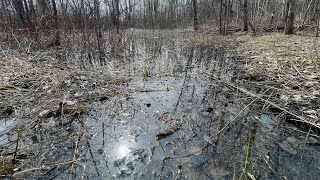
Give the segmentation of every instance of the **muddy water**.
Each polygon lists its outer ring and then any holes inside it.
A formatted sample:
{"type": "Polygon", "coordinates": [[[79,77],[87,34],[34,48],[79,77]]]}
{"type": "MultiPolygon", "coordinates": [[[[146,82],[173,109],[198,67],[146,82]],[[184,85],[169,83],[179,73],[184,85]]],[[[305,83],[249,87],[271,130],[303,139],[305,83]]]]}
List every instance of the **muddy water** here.
{"type": "Polygon", "coordinates": [[[233,81],[237,74],[238,65],[233,50],[214,47],[183,47],[177,43],[181,38],[193,36],[192,32],[176,31],[158,31],[154,33],[147,31],[136,30],[127,34],[122,40],[125,48],[110,47],[110,56],[113,60],[102,62],[94,59],[89,62],[85,62],[79,58],[69,58],[68,64],[86,69],[97,68],[108,71],[112,74],[129,77],[133,80],[123,88],[127,95],[114,97],[110,99],[92,104],[92,109],[89,115],[73,122],[67,127],[58,127],[53,119],[47,121],[42,130],[36,131],[34,135],[29,137],[28,145],[40,155],[25,161],[32,167],[41,167],[41,163],[48,166],[38,173],[24,173],[23,177],[34,177],[62,179],[232,179],[247,178],[251,175],[258,179],[318,179],[320,175],[320,148],[319,138],[311,136],[307,138],[305,133],[268,112],[248,105],[251,101],[235,90],[216,80],[217,76],[225,81],[233,81]],[[149,77],[144,77],[140,74],[143,69],[147,69],[149,77]],[[76,163],[67,163],[72,159],[76,163]]]}

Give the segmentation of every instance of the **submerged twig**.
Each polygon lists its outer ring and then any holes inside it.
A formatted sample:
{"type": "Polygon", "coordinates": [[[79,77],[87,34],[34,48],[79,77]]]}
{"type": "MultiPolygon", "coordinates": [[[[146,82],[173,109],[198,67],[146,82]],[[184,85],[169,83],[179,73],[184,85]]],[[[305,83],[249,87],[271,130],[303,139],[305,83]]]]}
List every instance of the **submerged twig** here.
{"type": "MultiPolygon", "coordinates": [[[[76,154],[78,149],[78,145],[80,141],[80,139],[83,134],[79,132],[76,134],[78,135],[74,149],[73,154],[73,158],[72,159],[75,163],[76,161],[76,154]]],[[[74,167],[74,163],[72,163],[71,168],[72,171],[74,167]]],[[[71,174],[69,175],[71,176],[71,174]]],[[[69,178],[71,179],[71,177],[69,178]]]]}
{"type": "Polygon", "coordinates": [[[19,141],[20,133],[18,129],[18,133],[16,142],[16,146],[14,154],[13,159],[16,159],[17,151],[18,153],[19,141]]]}
{"type": "Polygon", "coordinates": [[[70,164],[75,162],[72,160],[70,161],[68,161],[59,163],[51,164],[47,167],[41,167],[28,169],[14,173],[12,176],[12,177],[16,177],[18,175],[33,171],[45,169],[49,169],[47,168],[52,167],[60,165],[65,165],[70,164]]]}
{"type": "MultiPolygon", "coordinates": [[[[232,124],[230,123],[233,123],[244,111],[246,109],[261,97],[268,91],[270,90],[268,89],[265,91],[253,100],[247,105],[242,109],[241,109],[239,113],[237,113],[237,115],[222,128],[217,132],[210,136],[208,137],[210,138],[214,137],[216,135],[221,133],[222,132],[232,124]]],[[[192,148],[199,145],[207,140],[203,140],[197,143],[192,145],[188,148],[179,152],[174,153],[176,154],[180,154],[187,151],[192,148]]],[[[179,156],[175,156],[173,157],[177,157],[179,156]]]]}

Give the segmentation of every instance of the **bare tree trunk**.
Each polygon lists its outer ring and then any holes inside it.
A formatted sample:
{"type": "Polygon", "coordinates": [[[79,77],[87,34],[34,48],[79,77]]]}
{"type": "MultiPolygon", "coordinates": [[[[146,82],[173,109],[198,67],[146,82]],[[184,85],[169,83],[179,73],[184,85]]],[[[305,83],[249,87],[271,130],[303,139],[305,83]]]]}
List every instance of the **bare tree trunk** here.
{"type": "Polygon", "coordinates": [[[319,37],[319,28],[320,22],[318,18],[316,28],[316,37],[319,37]]]}
{"type": "Polygon", "coordinates": [[[3,0],[1,2],[1,6],[0,17],[1,19],[5,19],[5,9],[4,5],[3,0]]]}
{"type": "Polygon", "coordinates": [[[13,0],[13,4],[17,13],[19,24],[20,27],[26,27],[26,16],[23,5],[23,1],[21,0],[13,0]]]}
{"type": "Polygon", "coordinates": [[[307,8],[306,9],[303,18],[304,16],[303,20],[302,25],[303,27],[305,25],[305,21],[307,20],[308,15],[311,5],[314,1],[315,0],[311,0],[308,4],[307,8]]]}
{"type": "Polygon", "coordinates": [[[319,28],[320,24],[319,15],[320,17],[319,12],[319,0],[315,11],[313,19],[314,18],[316,22],[316,37],[319,37],[319,28]]]}
{"type": "MultiPolygon", "coordinates": [[[[317,21],[318,19],[319,13],[319,3],[320,1],[318,0],[316,2],[315,9],[313,13],[312,18],[313,19],[317,21]]],[[[319,22],[315,22],[317,23],[319,22]]]]}
{"type": "Polygon", "coordinates": [[[275,10],[274,9],[271,16],[270,25],[273,25],[274,19],[275,10]]]}
{"type": "Polygon", "coordinates": [[[290,4],[290,3],[288,2],[292,0],[284,0],[283,15],[283,19],[282,20],[284,25],[285,25],[287,21],[289,8],[290,4]]]}
{"type": "Polygon", "coordinates": [[[40,8],[42,17],[41,18],[41,25],[46,28],[49,28],[47,27],[47,23],[49,20],[50,11],[49,9],[48,2],[45,0],[37,0],[38,5],[40,8]]]}
{"type": "Polygon", "coordinates": [[[153,32],[154,32],[155,28],[154,16],[154,12],[153,5],[151,1],[149,1],[148,8],[150,15],[149,13],[149,17],[151,20],[151,24],[153,32]]]}
{"type": "Polygon", "coordinates": [[[52,8],[54,17],[57,17],[58,13],[56,4],[55,0],[52,0],[51,2],[52,4],[52,8]]]}
{"type": "Polygon", "coordinates": [[[198,10],[197,6],[198,6],[197,0],[192,0],[193,2],[193,12],[194,26],[194,30],[198,30],[199,29],[198,16],[198,10]]]}
{"type": "Polygon", "coordinates": [[[84,4],[84,0],[81,0],[80,7],[81,5],[81,15],[82,17],[81,18],[83,22],[83,33],[86,32],[87,32],[88,26],[87,20],[85,7],[84,4]]]}
{"type": "Polygon", "coordinates": [[[7,30],[7,28],[12,28],[11,25],[12,27],[12,22],[10,14],[8,11],[6,2],[4,1],[6,0],[1,0],[1,7],[2,5],[1,11],[3,14],[3,18],[5,25],[3,28],[5,29],[3,30],[7,30]],[[9,25],[11,27],[8,27],[9,25]],[[7,24],[8,26],[6,26],[7,24]]]}
{"type": "Polygon", "coordinates": [[[52,0],[52,6],[54,19],[55,25],[55,39],[53,43],[54,43],[54,46],[60,46],[61,43],[60,42],[59,24],[58,17],[58,13],[56,4],[55,0],[52,0]]]}
{"type": "Polygon", "coordinates": [[[33,0],[29,0],[28,2],[30,11],[30,16],[33,16],[34,19],[35,13],[34,5],[33,2],[34,4],[33,0]]]}
{"type": "Polygon", "coordinates": [[[102,34],[101,30],[100,13],[100,4],[99,0],[94,0],[94,5],[95,21],[95,32],[97,37],[99,57],[101,66],[103,63],[103,55],[104,53],[102,51],[102,34]]]}
{"type": "Polygon", "coordinates": [[[37,0],[37,2],[40,8],[42,15],[44,16],[49,14],[49,10],[48,3],[46,0],[37,0]]]}
{"type": "Polygon", "coordinates": [[[216,12],[214,1],[211,2],[211,7],[213,15],[214,18],[219,19],[219,18],[217,14],[217,10],[216,12]]]}
{"type": "Polygon", "coordinates": [[[111,16],[113,25],[116,27],[116,30],[119,35],[120,31],[120,5],[119,0],[113,0],[112,3],[112,9],[111,16]]]}
{"type": "Polygon", "coordinates": [[[25,8],[26,20],[28,22],[30,22],[30,13],[28,5],[26,0],[23,0],[24,8],[25,8]]]}
{"type": "Polygon", "coordinates": [[[220,0],[220,11],[219,20],[219,24],[220,34],[225,34],[224,29],[225,31],[223,20],[223,0],[220,0]]]}
{"type": "Polygon", "coordinates": [[[154,17],[156,22],[158,19],[158,14],[159,0],[155,0],[154,3],[153,7],[154,13],[154,17]]]}
{"type": "Polygon", "coordinates": [[[120,11],[120,2],[119,1],[121,0],[115,0],[116,2],[116,25],[118,35],[120,32],[120,14],[121,16],[120,11]]]}
{"type": "Polygon", "coordinates": [[[248,29],[248,0],[244,0],[243,5],[243,19],[244,25],[243,29],[244,31],[248,31],[249,27],[248,29]]]}
{"type": "Polygon", "coordinates": [[[227,0],[227,4],[225,6],[225,20],[224,25],[225,31],[224,29],[224,34],[227,35],[228,31],[229,23],[230,9],[230,0],[227,0]]]}
{"type": "Polygon", "coordinates": [[[288,15],[285,28],[285,33],[286,35],[293,34],[294,32],[294,28],[295,12],[295,0],[289,0],[288,3],[289,1],[289,6],[288,15]]]}

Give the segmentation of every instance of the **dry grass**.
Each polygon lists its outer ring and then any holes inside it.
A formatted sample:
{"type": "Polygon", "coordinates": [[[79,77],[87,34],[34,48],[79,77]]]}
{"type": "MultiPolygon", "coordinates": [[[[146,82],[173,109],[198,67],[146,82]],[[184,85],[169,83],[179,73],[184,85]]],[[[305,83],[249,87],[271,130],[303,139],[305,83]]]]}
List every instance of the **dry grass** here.
{"type": "Polygon", "coordinates": [[[294,35],[290,36],[287,36],[277,33],[276,33],[256,37],[248,36],[244,36],[236,37],[236,40],[240,42],[240,46],[237,47],[238,54],[242,56],[246,72],[252,76],[267,76],[269,81],[266,85],[278,88],[278,100],[280,100],[282,105],[288,107],[290,111],[294,111],[300,115],[306,115],[312,123],[320,126],[319,122],[320,110],[319,106],[318,106],[320,94],[320,70],[320,58],[319,54],[320,50],[320,39],[312,37],[294,35]],[[300,107],[295,107],[296,111],[289,105],[291,104],[297,105],[300,107]]]}
{"type": "Polygon", "coordinates": [[[239,75],[235,80],[237,84],[255,93],[257,89],[272,89],[272,93],[261,100],[264,102],[263,109],[272,106],[282,112],[281,115],[289,114],[295,121],[308,122],[313,126],[320,128],[320,109],[319,105],[320,93],[320,39],[309,36],[302,36],[296,35],[288,36],[278,33],[256,36],[251,36],[247,34],[239,33],[229,36],[209,35],[201,32],[200,34],[183,40],[180,45],[187,47],[217,47],[226,48],[236,51],[238,57],[236,60],[237,66],[244,71],[235,73],[239,75]]]}
{"type": "Polygon", "coordinates": [[[54,58],[47,57],[41,56],[32,56],[25,54],[20,54],[15,51],[2,49],[0,53],[0,116],[12,115],[21,118],[35,118],[43,116],[49,113],[57,113],[62,106],[65,108],[64,113],[68,113],[71,115],[85,113],[87,110],[86,106],[88,101],[116,95],[120,92],[119,86],[127,80],[117,77],[113,77],[102,71],[85,71],[78,69],[69,68],[58,64],[54,58]]]}
{"type": "MultiPolygon", "coordinates": [[[[12,153],[17,154],[17,156],[24,155],[26,156],[33,152],[32,146],[25,146],[24,143],[28,137],[32,136],[33,130],[42,129],[48,132],[48,136],[53,139],[57,131],[49,126],[45,125],[49,118],[54,117],[55,125],[57,129],[66,127],[80,116],[89,112],[93,101],[103,101],[114,96],[120,95],[124,95],[129,92],[123,91],[122,85],[129,80],[123,78],[112,76],[107,72],[93,68],[87,71],[74,67],[68,67],[51,56],[49,51],[40,53],[28,54],[7,48],[4,45],[0,46],[0,121],[5,117],[10,117],[14,122],[14,124],[6,127],[1,133],[1,138],[6,137],[6,133],[17,134],[21,134],[15,142],[17,150],[9,146],[12,142],[1,144],[2,148],[2,157],[0,159],[0,175],[10,174],[16,165],[10,160],[13,158],[12,153]]],[[[67,142],[74,137],[70,136],[67,142]]]]}
{"type": "Polygon", "coordinates": [[[210,34],[200,33],[188,38],[182,39],[179,43],[181,46],[186,47],[221,47],[225,48],[230,47],[233,45],[232,40],[233,40],[231,36],[212,35],[210,34]]]}

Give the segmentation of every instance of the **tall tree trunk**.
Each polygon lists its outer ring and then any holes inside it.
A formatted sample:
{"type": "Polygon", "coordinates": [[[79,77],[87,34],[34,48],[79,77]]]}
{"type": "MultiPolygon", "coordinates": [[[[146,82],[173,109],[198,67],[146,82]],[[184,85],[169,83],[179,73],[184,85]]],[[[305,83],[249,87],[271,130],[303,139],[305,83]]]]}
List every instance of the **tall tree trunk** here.
{"type": "Polygon", "coordinates": [[[42,15],[41,20],[41,26],[47,28],[48,28],[47,26],[47,22],[51,19],[49,17],[50,13],[49,6],[48,7],[48,2],[45,0],[37,0],[38,6],[40,7],[41,15],[42,15]]]}
{"type": "Polygon", "coordinates": [[[120,4],[119,0],[113,0],[112,3],[112,9],[111,16],[113,25],[116,27],[116,30],[119,35],[120,31],[120,4]]]}
{"type": "Polygon", "coordinates": [[[270,25],[273,25],[274,19],[275,10],[274,9],[271,16],[270,25]]]}
{"type": "Polygon", "coordinates": [[[20,27],[26,27],[26,16],[25,11],[23,5],[23,1],[21,0],[13,0],[13,4],[17,13],[19,24],[20,27]]]}
{"type": "Polygon", "coordinates": [[[148,8],[149,13],[149,17],[151,20],[152,31],[154,32],[155,28],[154,17],[154,12],[153,5],[151,1],[149,1],[148,8]]]}
{"type": "Polygon", "coordinates": [[[1,19],[5,19],[5,9],[3,1],[1,1],[1,6],[0,17],[1,19]]]}
{"type": "Polygon", "coordinates": [[[128,8],[132,5],[131,4],[130,0],[125,0],[125,4],[124,2],[125,6],[125,13],[126,27],[130,28],[131,26],[131,15],[130,8],[128,8]]]}
{"type": "Polygon", "coordinates": [[[284,25],[285,25],[287,21],[289,8],[290,6],[290,1],[292,0],[284,0],[283,15],[283,19],[282,20],[284,25]]]}
{"type": "Polygon", "coordinates": [[[230,0],[227,0],[227,3],[225,7],[225,20],[224,25],[225,31],[224,29],[224,33],[226,36],[228,32],[229,20],[230,14],[229,16],[230,12],[230,0]]]}
{"type": "Polygon", "coordinates": [[[313,4],[314,0],[311,0],[308,4],[308,5],[303,16],[303,20],[302,25],[303,27],[305,25],[305,21],[306,21],[311,8],[310,9],[312,2],[313,4]]]}
{"type": "Polygon", "coordinates": [[[243,26],[244,24],[243,29],[244,31],[248,31],[249,27],[248,29],[248,0],[244,0],[243,5],[243,24],[244,22],[243,26]]]}
{"type": "Polygon", "coordinates": [[[1,0],[1,5],[2,9],[1,7],[1,12],[3,15],[3,21],[4,19],[3,23],[5,23],[5,26],[3,28],[6,30],[7,29],[9,25],[12,26],[12,23],[10,14],[7,8],[8,5],[6,4],[5,0],[1,0]],[[7,24],[8,26],[6,26],[7,24]]]}
{"type": "MultiPolygon", "coordinates": [[[[319,3],[320,1],[318,0],[317,0],[315,5],[315,9],[313,13],[312,18],[313,19],[317,21],[318,19],[319,13],[319,3]]],[[[317,23],[319,22],[315,22],[317,23]]]]}
{"type": "Polygon", "coordinates": [[[86,32],[87,32],[88,26],[88,24],[86,14],[86,10],[84,4],[84,0],[81,0],[81,5],[80,3],[81,9],[81,13],[83,24],[83,33],[86,32]]]}
{"type": "Polygon", "coordinates": [[[319,11],[319,0],[318,0],[316,9],[315,10],[315,14],[314,12],[313,18],[315,19],[316,23],[316,30],[315,28],[316,32],[316,37],[319,37],[319,27],[320,23],[319,16],[320,18],[319,11]]]}
{"type": "Polygon", "coordinates": [[[30,15],[32,18],[32,15],[34,19],[35,17],[35,11],[34,6],[33,2],[34,4],[33,0],[29,0],[28,2],[29,6],[30,15]]]}
{"type": "Polygon", "coordinates": [[[103,62],[103,58],[104,54],[102,50],[102,34],[101,30],[100,13],[100,1],[98,0],[94,0],[94,5],[95,21],[95,31],[97,39],[99,56],[100,63],[102,66],[103,62]]]}
{"type": "Polygon", "coordinates": [[[120,2],[119,1],[121,0],[116,0],[116,22],[117,22],[116,24],[117,30],[118,35],[120,31],[120,14],[121,16],[120,11],[120,2]]]}
{"type": "Polygon", "coordinates": [[[25,11],[27,22],[30,22],[30,13],[27,1],[25,0],[23,0],[23,4],[24,4],[25,11]]]}
{"type": "Polygon", "coordinates": [[[49,10],[48,2],[45,0],[37,0],[38,5],[40,8],[41,12],[43,16],[49,15],[50,11],[49,10]]]}
{"type": "Polygon", "coordinates": [[[155,21],[159,20],[158,19],[158,14],[159,0],[155,0],[154,3],[154,4],[153,8],[155,21]]]}
{"type": "Polygon", "coordinates": [[[52,0],[52,6],[54,19],[55,29],[56,33],[55,31],[55,39],[53,43],[54,43],[54,46],[60,46],[61,43],[60,42],[59,24],[58,17],[58,13],[57,9],[56,2],[55,0],[52,0]]]}
{"type": "Polygon", "coordinates": [[[220,34],[225,34],[224,31],[225,27],[224,29],[223,16],[223,0],[220,0],[220,8],[219,23],[219,28],[220,34]]]}
{"type": "Polygon", "coordinates": [[[198,6],[197,8],[198,5],[197,0],[192,0],[193,2],[193,14],[194,26],[194,30],[198,30],[199,29],[198,14],[198,6]]]}
{"type": "Polygon", "coordinates": [[[289,1],[289,6],[288,15],[285,28],[285,33],[286,35],[293,34],[294,32],[294,28],[295,12],[295,0],[289,0],[288,3],[289,1]]]}
{"type": "Polygon", "coordinates": [[[317,19],[316,28],[316,37],[319,37],[319,29],[320,21],[318,20],[317,19]]]}

